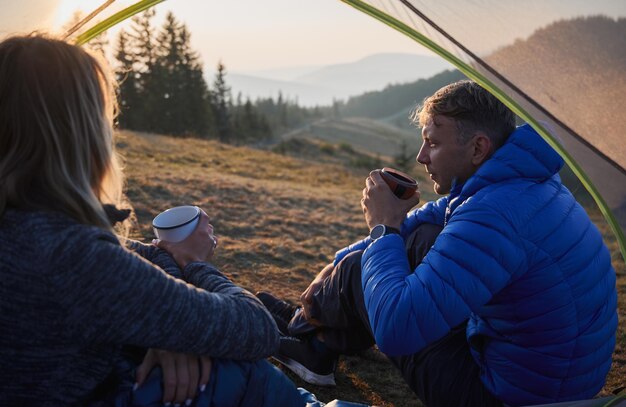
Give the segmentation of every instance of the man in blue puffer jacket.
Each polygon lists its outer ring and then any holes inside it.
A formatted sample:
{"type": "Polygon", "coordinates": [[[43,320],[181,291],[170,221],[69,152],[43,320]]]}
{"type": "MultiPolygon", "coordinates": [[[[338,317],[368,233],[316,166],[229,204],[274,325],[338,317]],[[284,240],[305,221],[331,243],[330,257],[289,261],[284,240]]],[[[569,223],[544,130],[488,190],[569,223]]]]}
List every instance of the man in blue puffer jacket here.
{"type": "Polygon", "coordinates": [[[333,264],[324,269],[302,296],[304,308],[281,313],[276,311],[286,304],[260,297],[279,319],[291,320],[284,329],[291,335],[314,331],[310,334],[283,338],[277,359],[308,380],[328,377],[328,369],[317,377],[312,355],[330,357],[375,344],[397,364],[411,388],[427,405],[525,405],[591,398],[602,388],[610,368],[617,324],[615,277],[609,253],[597,228],[558,177],[564,161],[529,125],[514,128],[514,115],[499,101],[472,81],[461,81],[443,88],[427,99],[414,118],[421,125],[423,142],[416,161],[424,165],[435,185],[435,193],[449,195],[407,213],[419,200],[419,192],[405,202],[394,196],[377,171],[369,174],[361,204],[371,236],[338,252],[333,264]]]}

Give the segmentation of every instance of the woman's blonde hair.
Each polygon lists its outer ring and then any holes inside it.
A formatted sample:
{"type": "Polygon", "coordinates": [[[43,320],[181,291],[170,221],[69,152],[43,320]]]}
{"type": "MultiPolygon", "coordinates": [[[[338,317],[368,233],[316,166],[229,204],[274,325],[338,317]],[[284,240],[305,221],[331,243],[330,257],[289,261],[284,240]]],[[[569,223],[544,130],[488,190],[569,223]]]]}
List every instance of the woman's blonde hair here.
{"type": "Polygon", "coordinates": [[[122,198],[123,180],[114,149],[112,125],[116,108],[115,85],[111,72],[103,61],[80,47],[38,34],[8,38],[0,43],[0,217],[9,206],[23,209],[63,212],[81,223],[94,225],[109,229],[110,225],[102,206],[105,203],[119,204],[122,198]]]}

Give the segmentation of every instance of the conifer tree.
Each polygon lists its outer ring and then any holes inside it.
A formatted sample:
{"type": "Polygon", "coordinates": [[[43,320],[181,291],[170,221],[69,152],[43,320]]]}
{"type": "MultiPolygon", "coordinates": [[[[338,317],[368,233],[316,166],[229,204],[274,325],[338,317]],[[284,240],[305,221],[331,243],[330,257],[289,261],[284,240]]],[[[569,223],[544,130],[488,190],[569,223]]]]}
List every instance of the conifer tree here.
{"type": "Polygon", "coordinates": [[[182,59],[180,42],[179,41],[179,30],[182,29],[170,11],[166,17],[165,21],[157,37],[156,46],[154,72],[159,78],[161,82],[158,91],[158,102],[155,106],[154,116],[153,118],[155,126],[159,132],[170,134],[180,134],[181,126],[184,127],[180,121],[184,107],[182,105],[184,97],[181,91],[181,73],[178,65],[182,59]]]}
{"type": "Polygon", "coordinates": [[[272,139],[272,134],[271,127],[267,117],[261,113],[255,108],[257,116],[257,130],[255,134],[256,138],[261,140],[266,139],[272,139]]]}
{"type": "Polygon", "coordinates": [[[154,9],[150,9],[131,19],[130,46],[135,64],[134,67],[136,73],[135,78],[139,97],[139,101],[133,108],[133,116],[138,129],[150,131],[156,131],[153,120],[160,100],[159,94],[161,93],[159,87],[161,83],[158,73],[155,69],[156,56],[155,53],[155,35],[152,20],[155,14],[154,9]]]}
{"type": "Polygon", "coordinates": [[[230,110],[231,100],[230,89],[227,85],[225,80],[226,72],[224,64],[220,61],[218,64],[212,91],[211,92],[212,106],[214,114],[215,124],[215,130],[220,141],[228,143],[233,142],[233,135],[230,110]]]}
{"type": "Polygon", "coordinates": [[[258,131],[259,124],[256,112],[253,107],[249,97],[243,107],[242,120],[247,131],[246,135],[248,139],[257,139],[258,131]]]}
{"type": "Polygon", "coordinates": [[[239,140],[244,139],[246,134],[247,129],[245,128],[243,118],[243,97],[240,91],[237,96],[236,101],[233,106],[232,117],[233,137],[239,140]]]}
{"type": "Polygon", "coordinates": [[[130,34],[122,30],[117,40],[116,57],[118,64],[116,72],[121,83],[120,92],[120,104],[122,111],[120,118],[120,125],[125,128],[177,135],[193,135],[205,137],[209,136],[213,126],[208,86],[203,76],[202,65],[196,52],[191,49],[189,32],[185,25],[177,21],[172,13],[168,14],[161,29],[156,33],[151,22],[155,11],[149,11],[133,18],[130,34]]]}
{"type": "Polygon", "coordinates": [[[201,64],[197,55],[190,47],[190,35],[185,25],[178,22],[170,11],[167,16],[158,38],[155,69],[162,81],[160,88],[160,102],[157,108],[155,119],[161,132],[177,135],[194,135],[207,136],[209,129],[211,113],[208,104],[208,89],[203,77],[201,64]]]}
{"type": "Polygon", "coordinates": [[[190,38],[190,34],[187,28],[183,25],[180,32],[180,39],[182,50],[182,65],[184,69],[182,73],[182,82],[185,95],[187,118],[187,126],[197,134],[205,137],[209,135],[214,121],[208,86],[204,78],[203,68],[197,53],[191,49],[190,38]]]}
{"type": "Polygon", "coordinates": [[[154,29],[152,25],[152,20],[155,15],[154,9],[149,9],[139,15],[135,16],[131,19],[131,31],[130,36],[132,39],[135,50],[136,59],[139,65],[141,73],[145,74],[150,72],[155,63],[155,36],[154,29]]]}
{"type": "Polygon", "coordinates": [[[124,30],[120,30],[117,40],[116,51],[115,57],[118,62],[115,71],[116,79],[119,83],[118,94],[119,106],[120,110],[118,118],[119,127],[127,129],[136,130],[140,129],[138,125],[135,108],[138,108],[140,103],[139,92],[135,70],[135,63],[134,52],[131,48],[130,39],[129,35],[124,30]]]}
{"type": "Polygon", "coordinates": [[[279,92],[278,101],[277,100],[278,116],[278,125],[284,128],[287,128],[288,124],[288,104],[283,98],[282,92],[279,92]]]}

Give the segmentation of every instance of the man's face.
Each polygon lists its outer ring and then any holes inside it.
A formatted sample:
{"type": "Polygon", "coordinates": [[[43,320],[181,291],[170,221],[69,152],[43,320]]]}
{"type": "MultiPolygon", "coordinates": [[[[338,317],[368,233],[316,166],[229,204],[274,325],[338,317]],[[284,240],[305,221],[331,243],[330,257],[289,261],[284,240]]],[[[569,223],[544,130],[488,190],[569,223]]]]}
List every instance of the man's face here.
{"type": "Polygon", "coordinates": [[[434,183],[434,192],[440,195],[444,195],[450,192],[453,182],[463,183],[474,173],[476,168],[472,164],[472,153],[473,149],[471,140],[464,144],[459,143],[459,136],[460,132],[454,119],[440,115],[436,115],[429,118],[422,130],[423,143],[415,161],[424,165],[434,183]]]}

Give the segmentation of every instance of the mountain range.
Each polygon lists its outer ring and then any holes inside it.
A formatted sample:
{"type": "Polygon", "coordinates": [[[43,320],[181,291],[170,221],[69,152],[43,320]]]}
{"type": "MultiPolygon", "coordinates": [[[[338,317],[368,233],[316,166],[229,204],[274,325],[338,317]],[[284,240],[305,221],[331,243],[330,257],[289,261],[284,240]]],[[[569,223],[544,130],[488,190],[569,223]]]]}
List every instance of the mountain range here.
{"type": "Polygon", "coordinates": [[[280,91],[285,99],[297,100],[301,106],[330,105],[335,100],[340,100],[369,91],[382,89],[390,85],[411,82],[431,76],[450,67],[447,62],[438,57],[412,54],[390,53],[383,53],[368,56],[353,62],[323,66],[286,67],[269,70],[228,73],[226,79],[231,88],[234,97],[241,93],[242,97],[254,99],[261,97],[277,97],[280,91]]]}

